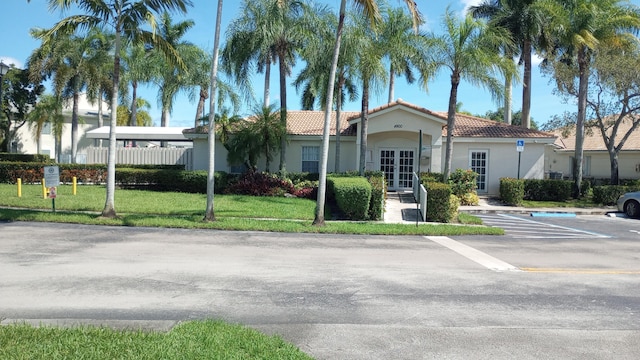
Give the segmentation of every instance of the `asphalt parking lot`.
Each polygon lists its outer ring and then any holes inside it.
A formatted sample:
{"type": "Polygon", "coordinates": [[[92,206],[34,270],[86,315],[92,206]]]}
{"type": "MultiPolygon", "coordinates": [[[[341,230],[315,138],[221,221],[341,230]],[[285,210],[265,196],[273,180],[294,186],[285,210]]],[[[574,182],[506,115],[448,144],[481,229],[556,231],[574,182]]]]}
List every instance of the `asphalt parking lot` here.
{"type": "Polygon", "coordinates": [[[550,228],[562,227],[585,232],[577,236],[524,237],[508,230],[506,236],[431,237],[349,236],[85,226],[72,224],[0,223],[0,323],[5,324],[17,321],[64,325],[87,323],[166,330],[181,320],[217,318],[246,325],[284,337],[318,359],[636,359],[640,349],[640,238],[640,220],[579,216],[575,218],[534,219],[550,228]]]}

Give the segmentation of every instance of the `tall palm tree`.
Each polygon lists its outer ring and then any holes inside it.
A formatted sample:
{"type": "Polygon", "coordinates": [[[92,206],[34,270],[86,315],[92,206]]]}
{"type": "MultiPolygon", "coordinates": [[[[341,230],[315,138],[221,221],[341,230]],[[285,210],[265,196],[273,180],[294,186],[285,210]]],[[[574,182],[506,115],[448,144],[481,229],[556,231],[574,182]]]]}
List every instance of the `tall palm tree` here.
{"type": "Polygon", "coordinates": [[[48,30],[36,29],[31,31],[32,36],[43,40],[42,44],[29,58],[29,68],[34,78],[45,79],[52,76],[54,92],[63,98],[72,100],[71,137],[71,162],[75,164],[77,155],[79,114],[78,104],[81,93],[94,88],[98,85],[102,76],[101,71],[109,60],[109,47],[105,37],[98,28],[94,28],[85,36],[80,36],[61,34],[52,39],[42,39],[48,34],[48,30]]]}
{"type": "MultiPolygon", "coordinates": [[[[310,36],[300,54],[306,65],[297,76],[294,82],[297,90],[302,89],[302,107],[306,110],[312,110],[318,106],[322,111],[327,103],[328,85],[328,79],[332,57],[333,44],[337,22],[335,14],[328,13],[319,17],[316,36],[310,36]]],[[[357,52],[350,49],[356,49],[359,40],[357,28],[353,21],[347,21],[343,33],[343,43],[336,72],[334,101],[336,114],[335,155],[334,169],[336,173],[341,171],[340,159],[341,155],[341,115],[343,104],[346,99],[353,101],[357,98],[358,92],[355,82],[356,76],[355,72],[357,52]]]]}
{"type": "Polygon", "coordinates": [[[583,161],[584,131],[586,118],[588,86],[591,62],[595,51],[603,44],[621,44],[627,41],[637,41],[633,32],[637,32],[640,28],[640,14],[637,8],[630,6],[627,2],[619,0],[570,0],[559,2],[546,0],[544,5],[553,21],[553,41],[556,46],[551,55],[557,60],[575,66],[577,70],[578,86],[578,110],[576,124],[575,162],[573,166],[573,197],[580,198],[583,173],[583,161]]]}
{"type": "MultiPolygon", "coordinates": [[[[514,73],[514,63],[509,59],[502,58],[496,50],[502,43],[510,41],[510,37],[501,28],[490,28],[484,23],[468,15],[460,21],[448,8],[444,18],[444,24],[445,32],[440,36],[430,35],[432,46],[430,54],[433,67],[430,71],[436,72],[447,68],[451,73],[451,85],[448,108],[445,165],[443,172],[446,181],[450,173],[453,148],[453,134],[455,129],[456,111],[456,105],[458,101],[458,88],[462,78],[475,85],[479,85],[488,89],[494,97],[501,95],[502,88],[495,76],[496,72],[502,67],[506,73],[514,73]]],[[[426,74],[426,79],[432,74],[426,74]]]]}
{"type": "Polygon", "coordinates": [[[207,182],[207,197],[204,221],[215,221],[214,204],[215,168],[215,109],[216,103],[215,99],[217,90],[218,80],[219,46],[220,48],[220,31],[222,14],[223,0],[218,0],[217,7],[214,36],[214,43],[213,54],[211,64],[209,100],[208,139],[208,148],[209,152],[207,182]]]}
{"type": "Polygon", "coordinates": [[[37,144],[37,153],[40,154],[41,150],[41,146],[40,141],[43,128],[47,123],[51,128],[51,132],[55,140],[55,147],[56,161],[60,162],[61,142],[62,134],[64,127],[64,117],[62,114],[62,99],[50,94],[44,94],[39,100],[28,116],[28,120],[32,128],[34,139],[37,144]]]}
{"type": "Polygon", "coordinates": [[[403,75],[409,84],[413,83],[415,80],[413,63],[418,60],[419,38],[413,27],[413,20],[402,8],[388,8],[384,17],[384,21],[379,32],[378,40],[388,61],[388,103],[394,102],[395,97],[394,93],[395,87],[395,79],[397,75],[403,75]]]}
{"type": "Polygon", "coordinates": [[[160,0],[154,1],[140,0],[47,0],[51,11],[60,10],[64,11],[76,9],[84,13],[79,15],[72,15],[61,20],[50,29],[45,39],[52,39],[58,34],[69,34],[79,30],[89,30],[96,27],[107,26],[113,29],[115,34],[114,43],[114,55],[113,82],[111,98],[111,107],[109,145],[107,169],[107,183],[105,207],[102,212],[102,217],[116,217],[115,204],[115,181],[117,104],[120,81],[120,54],[122,40],[146,42],[165,50],[168,59],[179,62],[179,58],[173,48],[152,32],[143,30],[140,26],[145,22],[149,22],[152,26],[156,23],[155,14],[167,11],[179,11],[186,14],[187,7],[192,5],[191,0],[160,0]]]}
{"type": "MultiPolygon", "coordinates": [[[[327,103],[325,107],[321,156],[318,193],[316,212],[313,224],[319,226],[324,225],[325,221],[324,214],[326,198],[326,180],[330,131],[331,107],[333,100],[333,94],[340,50],[343,29],[344,27],[347,0],[341,0],[339,9],[338,24],[336,31],[336,39],[334,43],[333,55],[328,83],[327,103]]],[[[354,4],[358,12],[360,12],[373,23],[378,23],[380,19],[378,6],[378,2],[374,0],[354,0],[354,4]]],[[[414,27],[417,27],[421,17],[417,9],[416,3],[412,0],[405,0],[414,21],[414,27]]]]}
{"type": "MultiPolygon", "coordinates": [[[[170,113],[172,112],[173,102],[179,91],[183,90],[189,86],[189,79],[188,70],[176,64],[168,64],[163,53],[159,51],[156,58],[156,68],[153,80],[159,88],[158,99],[161,106],[161,126],[165,127],[169,126],[170,113]]],[[[162,15],[157,27],[158,36],[163,38],[169,45],[173,47],[181,58],[187,57],[191,53],[200,51],[196,46],[189,42],[182,40],[187,31],[195,25],[194,21],[190,20],[186,20],[175,23],[169,13],[165,11],[162,15]]]]}
{"type": "MultiPolygon", "coordinates": [[[[131,87],[130,112],[129,126],[136,126],[137,121],[138,103],[138,88],[140,84],[149,82],[154,78],[153,70],[157,69],[152,66],[151,52],[146,48],[145,44],[139,43],[131,43],[124,47],[122,59],[123,61],[123,83],[130,83],[131,87]]],[[[122,92],[124,96],[128,91],[128,86],[123,86],[124,91],[122,92]]]]}
{"type": "MultiPolygon", "coordinates": [[[[480,5],[471,7],[470,12],[474,17],[488,19],[491,26],[498,26],[506,29],[519,49],[521,61],[524,65],[522,107],[522,127],[531,128],[530,112],[531,104],[531,89],[532,53],[535,46],[543,47],[546,45],[548,24],[543,11],[537,4],[538,0],[484,0],[480,5]]],[[[510,121],[511,113],[511,84],[512,76],[505,76],[505,87],[508,98],[505,98],[505,117],[510,121]]],[[[503,47],[504,57],[511,58],[517,53],[512,46],[503,47]]]]}
{"type": "Polygon", "coordinates": [[[360,136],[360,147],[359,166],[358,168],[360,176],[364,176],[366,168],[366,157],[368,142],[368,124],[369,98],[372,91],[377,92],[387,76],[386,70],[382,62],[385,52],[385,43],[382,37],[377,37],[365,19],[360,18],[355,20],[357,28],[360,30],[357,36],[359,41],[356,47],[350,51],[357,52],[355,71],[362,85],[361,104],[361,120],[359,128],[360,136]]]}

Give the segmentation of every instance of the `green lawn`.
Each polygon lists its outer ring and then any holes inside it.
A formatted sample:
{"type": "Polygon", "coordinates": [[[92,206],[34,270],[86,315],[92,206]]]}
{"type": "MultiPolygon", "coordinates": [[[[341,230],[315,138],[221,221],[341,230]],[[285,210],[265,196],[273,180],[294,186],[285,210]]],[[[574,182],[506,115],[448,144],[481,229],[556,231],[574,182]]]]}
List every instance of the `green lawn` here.
{"type": "Polygon", "coordinates": [[[271,197],[256,197],[233,195],[216,195],[214,202],[216,222],[202,222],[206,205],[206,196],[202,194],[169,193],[135,190],[116,190],[116,209],[119,216],[117,219],[104,219],[97,216],[104,206],[105,190],[103,186],[79,186],[75,197],[70,185],[59,186],[55,204],[56,212],[52,213],[52,199],[42,199],[42,188],[36,184],[23,186],[21,198],[17,197],[17,185],[0,184],[0,206],[9,207],[0,210],[0,219],[11,221],[33,221],[75,223],[100,225],[166,227],[205,229],[315,233],[381,235],[503,235],[503,229],[473,225],[478,223],[477,218],[467,216],[460,217],[464,222],[472,225],[422,223],[417,226],[413,224],[387,224],[379,222],[360,222],[328,221],[324,227],[313,226],[315,202],[307,199],[271,197]]]}
{"type": "Polygon", "coordinates": [[[35,327],[20,324],[16,325],[0,326],[0,359],[44,359],[48,360],[61,359],[94,359],[98,360],[109,359],[202,359],[312,359],[294,346],[275,336],[268,336],[246,327],[213,321],[195,321],[180,324],[167,333],[144,331],[122,331],[101,327],[82,327],[69,329],[49,327],[35,327]]]}

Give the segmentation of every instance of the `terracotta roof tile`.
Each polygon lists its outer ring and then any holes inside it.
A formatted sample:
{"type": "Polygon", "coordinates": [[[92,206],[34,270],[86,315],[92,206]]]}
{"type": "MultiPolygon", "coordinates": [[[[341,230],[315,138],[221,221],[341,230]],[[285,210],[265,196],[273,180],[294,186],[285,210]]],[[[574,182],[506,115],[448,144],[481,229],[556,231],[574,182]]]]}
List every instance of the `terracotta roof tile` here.
{"type": "MultiPolygon", "coordinates": [[[[490,120],[462,114],[457,114],[454,135],[456,137],[501,138],[555,138],[555,134],[506,124],[490,120]]],[[[288,114],[287,125],[289,135],[322,135],[324,123],[324,111],[302,111],[290,110],[288,114]]],[[[390,108],[397,105],[401,105],[430,116],[438,118],[446,123],[447,117],[447,112],[436,112],[411,104],[400,99],[394,102],[370,110],[371,115],[390,108]]],[[[358,119],[361,112],[343,111],[341,115],[341,135],[356,136],[356,125],[350,125],[349,121],[358,119]]],[[[336,123],[335,112],[331,113],[331,135],[335,134],[336,123]]],[[[186,130],[187,133],[206,133],[207,127],[186,130]]],[[[446,136],[446,126],[443,126],[443,136],[446,136]]]]}
{"type": "MultiPolygon", "coordinates": [[[[596,128],[593,128],[588,131],[585,131],[584,146],[584,151],[607,151],[606,146],[602,137],[600,130],[596,128]]],[[[562,135],[562,130],[558,129],[556,132],[558,138],[555,143],[556,145],[565,150],[575,151],[575,143],[576,137],[573,129],[568,136],[564,137],[562,135]]],[[[633,131],[631,135],[626,141],[623,147],[624,150],[640,150],[640,126],[633,131]]],[[[624,120],[620,125],[617,131],[616,144],[617,145],[626,132],[632,127],[632,120],[624,120]]],[[[612,133],[610,128],[607,133],[608,134],[612,133]]]]}

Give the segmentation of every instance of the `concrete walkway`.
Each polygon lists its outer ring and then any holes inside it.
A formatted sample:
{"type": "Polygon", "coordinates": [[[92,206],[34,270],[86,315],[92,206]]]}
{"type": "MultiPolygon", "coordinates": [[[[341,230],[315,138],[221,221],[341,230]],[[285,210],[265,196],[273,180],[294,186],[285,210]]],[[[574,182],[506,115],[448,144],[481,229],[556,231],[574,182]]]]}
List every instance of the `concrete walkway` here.
{"type": "MultiPolygon", "coordinates": [[[[460,206],[459,212],[474,214],[509,213],[515,214],[550,213],[556,213],[582,215],[604,215],[617,212],[615,207],[581,208],[566,207],[558,208],[529,208],[503,205],[499,199],[490,197],[480,197],[479,205],[473,206],[460,206]]],[[[418,216],[417,204],[415,202],[412,192],[388,192],[385,204],[384,223],[415,223],[418,216]]]]}

